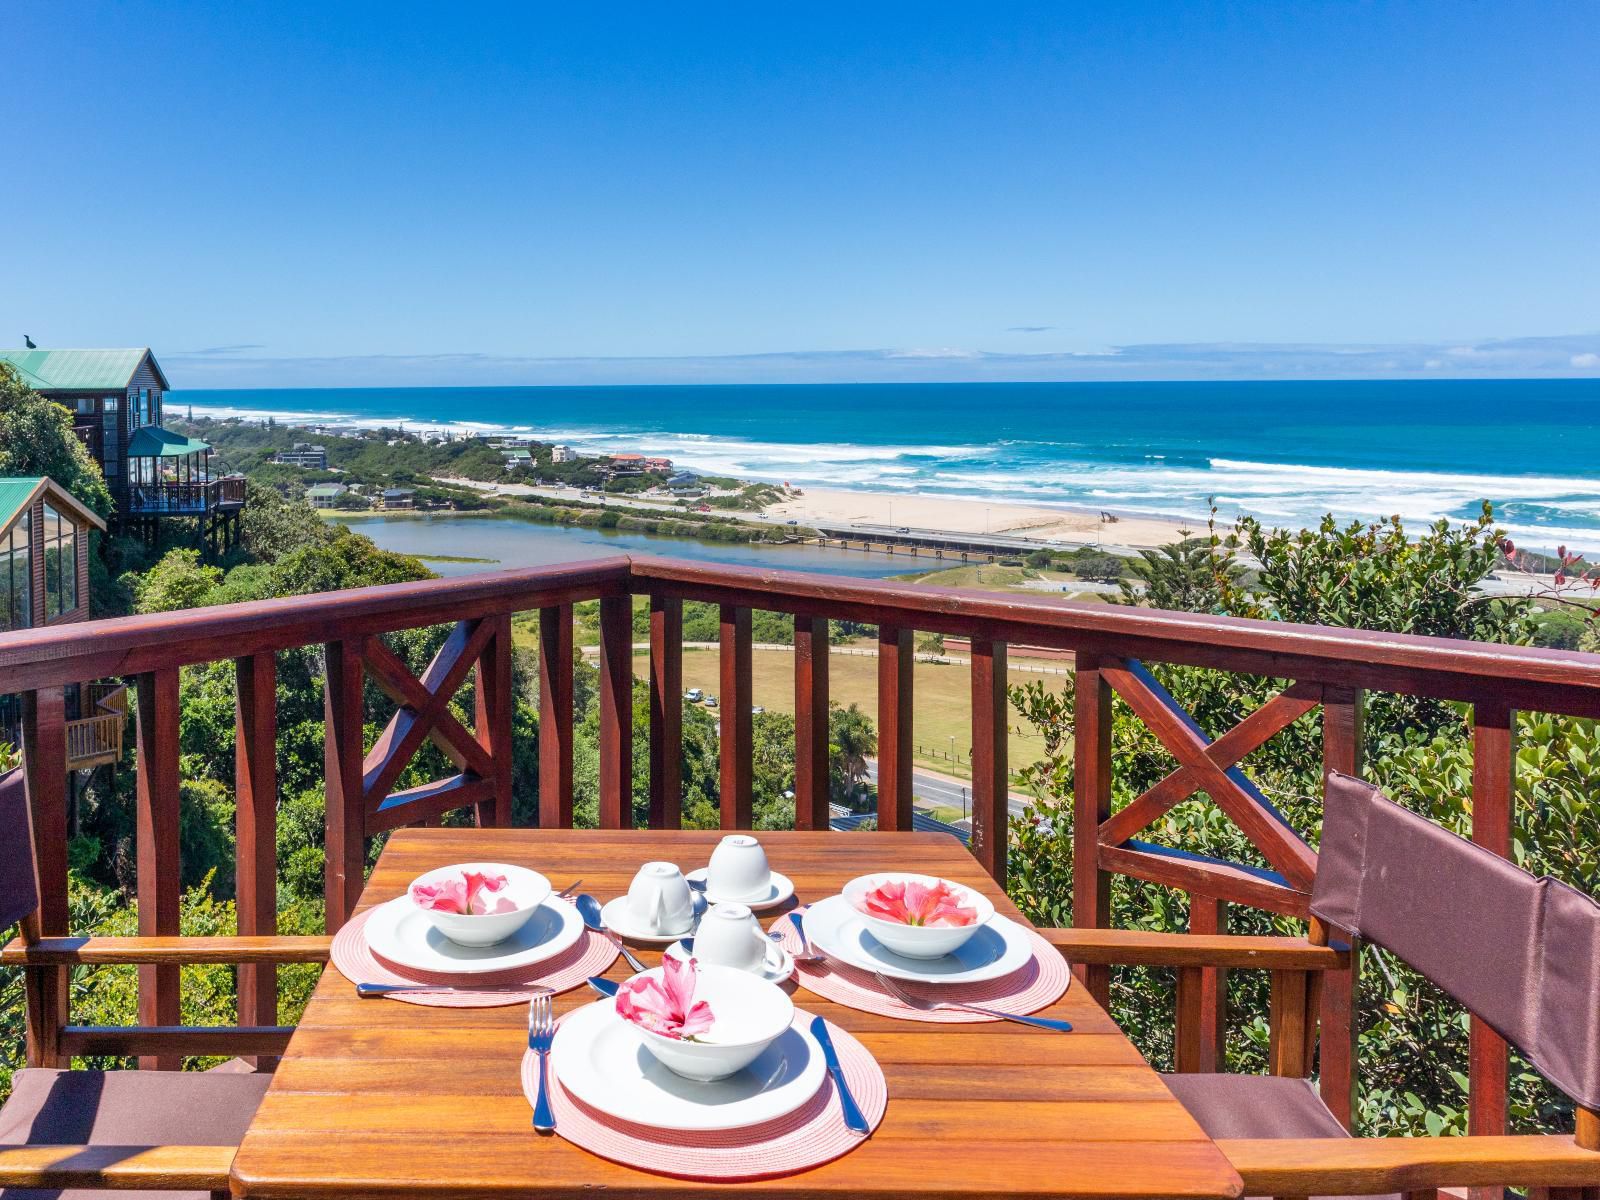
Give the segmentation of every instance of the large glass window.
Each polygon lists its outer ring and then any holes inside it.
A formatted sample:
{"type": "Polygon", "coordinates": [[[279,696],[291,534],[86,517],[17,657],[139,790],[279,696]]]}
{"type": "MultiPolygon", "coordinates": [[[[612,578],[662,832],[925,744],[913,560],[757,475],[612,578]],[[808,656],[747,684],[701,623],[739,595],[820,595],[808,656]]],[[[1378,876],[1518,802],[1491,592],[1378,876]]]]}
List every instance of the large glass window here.
{"type": "Polygon", "coordinates": [[[46,620],[73,612],[78,606],[76,544],[74,527],[71,521],[54,510],[48,503],[43,506],[43,549],[45,557],[46,620]]]}
{"type": "Polygon", "coordinates": [[[119,472],[122,447],[120,422],[121,418],[121,396],[108,396],[103,398],[102,409],[102,444],[104,451],[103,469],[108,476],[115,475],[119,472]]]}
{"type": "Polygon", "coordinates": [[[25,514],[9,533],[0,537],[0,629],[23,629],[31,626],[31,592],[29,542],[30,514],[25,514]]]}

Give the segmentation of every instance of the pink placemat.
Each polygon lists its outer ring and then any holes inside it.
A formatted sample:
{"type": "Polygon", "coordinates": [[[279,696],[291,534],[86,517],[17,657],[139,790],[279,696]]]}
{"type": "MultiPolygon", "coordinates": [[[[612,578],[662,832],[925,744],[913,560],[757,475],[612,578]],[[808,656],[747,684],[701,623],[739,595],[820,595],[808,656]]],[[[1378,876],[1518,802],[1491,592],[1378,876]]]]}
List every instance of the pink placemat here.
{"type": "MultiPolygon", "coordinates": [[[[1036,932],[1022,927],[1033,943],[1033,958],[1011,974],[988,982],[959,985],[930,985],[902,982],[909,994],[926,999],[975,1003],[1020,1015],[1035,1013],[1061,997],[1070,985],[1071,973],[1062,955],[1036,932]]],[[[815,965],[797,963],[795,977],[802,986],[819,996],[858,1010],[908,1020],[943,1023],[995,1021],[1001,1019],[959,1010],[918,1011],[886,993],[870,973],[834,960],[815,965]]],[[[790,921],[779,922],[782,945],[796,954],[801,948],[800,937],[790,921]]]]}
{"type": "MultiPolygon", "coordinates": [[[[583,1103],[567,1092],[551,1072],[550,1101],[556,1120],[556,1134],[600,1157],[641,1170],[677,1178],[727,1182],[771,1178],[810,1169],[844,1155],[866,1140],[847,1129],[831,1074],[814,1097],[789,1115],[743,1128],[700,1132],[660,1129],[618,1120],[583,1103]]],[[[852,1095],[870,1127],[876,1129],[886,1110],[888,1097],[885,1074],[867,1049],[847,1032],[830,1023],[828,1027],[852,1095]]],[[[531,1106],[537,1097],[538,1071],[536,1056],[529,1050],[522,1061],[522,1087],[531,1106]]]]}
{"type": "Polygon", "coordinates": [[[374,909],[354,917],[333,939],[330,957],[334,966],[351,982],[402,984],[406,983],[460,985],[450,993],[395,994],[385,998],[430,1007],[495,1007],[528,1002],[529,993],[515,988],[543,986],[560,993],[582,984],[591,976],[603,973],[619,954],[611,940],[585,929],[575,944],[553,958],[514,971],[467,975],[426,972],[393,965],[376,954],[367,943],[363,930],[374,909]],[[472,991],[471,986],[508,990],[472,991]]]}

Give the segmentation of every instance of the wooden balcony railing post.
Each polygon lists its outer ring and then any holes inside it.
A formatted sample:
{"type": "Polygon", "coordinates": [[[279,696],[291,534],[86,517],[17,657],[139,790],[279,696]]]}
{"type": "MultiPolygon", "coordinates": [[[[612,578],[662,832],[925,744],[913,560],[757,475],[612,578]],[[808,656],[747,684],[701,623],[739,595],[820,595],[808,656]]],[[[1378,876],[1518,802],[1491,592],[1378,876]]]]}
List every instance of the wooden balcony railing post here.
{"type": "Polygon", "coordinates": [[[683,675],[682,668],[683,608],[681,599],[653,594],[650,598],[650,777],[649,824],[651,828],[679,828],[681,824],[682,727],[683,675]]]}
{"type": "Polygon", "coordinates": [[[913,633],[912,629],[880,624],[878,634],[878,829],[888,831],[910,831],[912,826],[913,776],[913,633]]]}
{"type": "MultiPolygon", "coordinates": [[[[249,936],[269,936],[277,933],[276,824],[277,786],[276,761],[276,658],[266,652],[236,660],[236,732],[235,755],[236,815],[236,898],[238,934],[249,936]]],[[[267,962],[238,966],[238,1025],[265,1026],[277,1024],[276,966],[267,962]]]]}
{"type": "Polygon", "coordinates": [[[603,596],[600,601],[600,668],[599,823],[601,828],[618,829],[633,827],[632,788],[633,712],[632,687],[632,619],[631,596],[603,596]]]}
{"type": "MultiPolygon", "coordinates": [[[[1108,928],[1110,921],[1110,876],[1099,866],[1099,825],[1110,816],[1112,771],[1111,748],[1112,716],[1112,690],[1099,670],[1100,660],[1096,655],[1081,652],[1075,660],[1074,805],[1073,865],[1074,873],[1073,926],[1087,928],[1108,928]]],[[[1103,1007],[1109,1005],[1109,967],[1089,965],[1075,968],[1089,992],[1103,1007]]]]}
{"type": "Polygon", "coordinates": [[[720,800],[721,824],[723,829],[750,829],[753,824],[752,772],[753,732],[751,708],[753,703],[752,615],[748,607],[724,604],[720,609],[720,682],[722,690],[720,716],[720,800]]]}
{"type": "Polygon", "coordinates": [[[971,760],[972,776],[971,847],[978,860],[1002,888],[1006,880],[1009,815],[1007,652],[1005,643],[991,639],[974,637],[971,642],[971,760]]]}
{"type": "Polygon", "coordinates": [[[568,828],[572,827],[574,697],[573,690],[573,611],[571,603],[541,608],[539,621],[540,643],[539,670],[540,687],[539,728],[540,778],[538,812],[539,825],[544,828],[568,828]]]}
{"type": "MultiPolygon", "coordinates": [[[[1321,978],[1319,1080],[1320,1094],[1326,1106],[1345,1127],[1353,1130],[1358,1084],[1356,1001],[1359,985],[1361,955],[1353,937],[1341,930],[1339,939],[1353,945],[1349,968],[1324,972],[1321,978]]],[[[1324,777],[1333,772],[1359,777],[1364,767],[1365,692],[1357,689],[1327,687],[1323,688],[1323,729],[1324,777]]]]}
{"type": "MultiPolygon", "coordinates": [[[[137,732],[136,837],[138,929],[141,936],[176,936],[180,931],[181,867],[180,859],[179,670],[172,666],[137,677],[137,732]]],[[[180,1024],[179,967],[172,965],[139,966],[138,1014],[141,1025],[171,1025],[180,1024]]],[[[142,1069],[176,1070],[182,1062],[174,1055],[142,1055],[138,1062],[142,1069]]]]}
{"type": "MultiPolygon", "coordinates": [[[[22,750],[40,904],[36,914],[28,920],[24,933],[39,937],[65,936],[69,933],[65,716],[64,687],[48,686],[22,693],[22,750]]],[[[69,976],[66,968],[26,971],[27,1039],[26,1053],[29,1066],[65,1067],[67,1063],[60,1046],[60,1032],[68,1019],[69,976]]],[[[8,836],[18,836],[21,831],[8,831],[8,836]]]]}
{"type": "MultiPolygon", "coordinates": [[[[1509,704],[1499,700],[1480,700],[1473,705],[1472,841],[1503,857],[1511,857],[1514,815],[1515,713],[1509,704]]],[[[1509,1095],[1509,1051],[1505,1041],[1474,1015],[1469,1028],[1469,1094],[1468,1133],[1479,1136],[1504,1134],[1507,1128],[1509,1095]]],[[[1496,1200],[1505,1194],[1503,1188],[1469,1188],[1470,1200],[1496,1200]]]]}
{"type": "MultiPolygon", "coordinates": [[[[1222,968],[1201,968],[1195,981],[1195,1021],[1192,1071],[1207,1073],[1225,1070],[1226,1010],[1227,1006],[1227,970],[1222,968]]],[[[1198,935],[1217,935],[1227,933],[1227,905],[1223,900],[1194,893],[1190,899],[1189,932],[1198,935]]]]}
{"type": "Polygon", "coordinates": [[[363,638],[353,638],[325,645],[325,762],[326,816],[325,917],[328,933],[338,932],[353,914],[364,884],[366,817],[364,782],[364,693],[363,638]]]}
{"type": "Polygon", "coordinates": [[[827,618],[808,615],[796,615],[794,651],[796,766],[795,784],[796,800],[795,829],[818,830],[829,828],[829,747],[830,743],[829,624],[827,618]]]}
{"type": "Polygon", "coordinates": [[[512,821],[513,761],[512,730],[513,703],[511,622],[509,614],[495,614],[481,619],[493,627],[493,633],[474,665],[474,739],[488,755],[493,769],[494,799],[475,804],[475,819],[479,827],[509,827],[512,821]]]}

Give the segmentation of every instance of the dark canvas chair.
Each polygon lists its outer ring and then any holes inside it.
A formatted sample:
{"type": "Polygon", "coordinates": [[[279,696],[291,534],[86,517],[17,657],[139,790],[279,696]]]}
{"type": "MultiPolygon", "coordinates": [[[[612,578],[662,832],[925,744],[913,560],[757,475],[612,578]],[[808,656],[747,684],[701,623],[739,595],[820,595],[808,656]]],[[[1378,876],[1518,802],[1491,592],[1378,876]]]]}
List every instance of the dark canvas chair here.
{"type": "Polygon", "coordinates": [[[1251,1194],[1290,1196],[1399,1193],[1431,1195],[1436,1188],[1505,1185],[1600,1197],[1600,904],[1555,880],[1535,878],[1505,860],[1405,810],[1359,779],[1335,774],[1328,782],[1309,939],[1144,935],[1102,930],[1047,931],[1070,961],[1168,963],[1192,971],[1197,965],[1270,967],[1274,973],[1272,1076],[1247,1076],[1189,1073],[1163,1077],[1172,1091],[1229,1157],[1251,1194]],[[1316,988],[1305,983],[1311,972],[1348,965],[1348,953],[1328,947],[1328,930],[1343,930],[1394,953],[1490,1025],[1578,1106],[1575,1135],[1359,1139],[1349,1135],[1310,1082],[1316,988]]]}
{"type": "MultiPolygon", "coordinates": [[[[326,960],[326,938],[42,938],[39,933],[38,896],[22,770],[0,777],[0,932],[20,921],[21,937],[4,949],[3,962],[24,968],[28,1006],[29,1067],[14,1075],[12,1095],[0,1109],[0,1199],[37,1200],[60,1197],[84,1200],[104,1188],[132,1189],[187,1200],[225,1191],[233,1154],[271,1079],[264,1072],[76,1071],[62,1069],[71,1053],[135,1054],[159,1044],[161,1054],[217,1054],[213,1030],[83,1029],[63,1024],[65,968],[77,963],[286,962],[326,960]]],[[[260,1030],[260,1054],[281,1048],[284,1030],[260,1030]]],[[[248,1053],[249,1031],[226,1031],[239,1039],[233,1053],[248,1053]]]]}

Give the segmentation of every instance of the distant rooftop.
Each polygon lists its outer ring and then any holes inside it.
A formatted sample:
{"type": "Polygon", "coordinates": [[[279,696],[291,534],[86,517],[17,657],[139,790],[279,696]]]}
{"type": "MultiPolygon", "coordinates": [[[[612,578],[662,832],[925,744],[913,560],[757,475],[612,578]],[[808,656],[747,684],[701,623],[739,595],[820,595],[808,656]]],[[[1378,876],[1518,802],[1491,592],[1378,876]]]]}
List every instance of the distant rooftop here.
{"type": "Polygon", "coordinates": [[[28,386],[37,390],[78,390],[127,389],[142,362],[148,355],[162,388],[171,387],[148,348],[122,349],[0,349],[0,361],[12,366],[28,386]]]}

